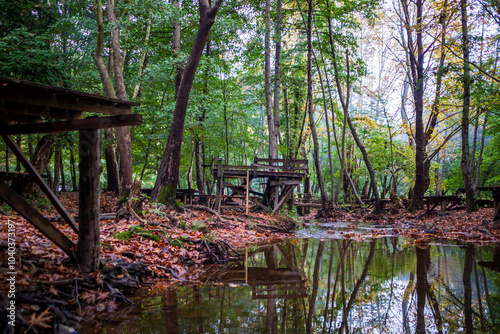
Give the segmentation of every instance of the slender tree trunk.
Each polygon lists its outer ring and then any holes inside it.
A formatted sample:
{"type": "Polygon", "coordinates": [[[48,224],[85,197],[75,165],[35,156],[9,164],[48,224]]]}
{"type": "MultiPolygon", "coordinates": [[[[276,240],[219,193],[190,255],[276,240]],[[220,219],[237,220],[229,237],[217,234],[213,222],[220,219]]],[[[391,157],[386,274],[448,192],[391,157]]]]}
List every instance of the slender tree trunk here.
{"type": "Polygon", "coordinates": [[[61,151],[60,146],[57,142],[54,155],[54,177],[53,186],[52,188],[54,192],[58,192],[59,190],[60,179],[61,171],[60,160],[61,162],[61,151]]]}
{"type": "Polygon", "coordinates": [[[271,0],[266,0],[265,7],[265,44],[264,48],[265,56],[265,67],[264,71],[265,81],[265,99],[268,130],[269,144],[269,159],[275,159],[278,157],[277,152],[277,139],[275,126],[274,115],[272,109],[271,75],[270,46],[271,43],[270,38],[270,20],[271,0]]]}
{"type": "Polygon", "coordinates": [[[463,89],[464,87],[463,100],[462,127],[462,154],[461,165],[466,197],[466,208],[468,212],[477,211],[477,206],[474,197],[474,191],[472,183],[472,175],[469,160],[469,127],[470,119],[469,121],[470,105],[470,84],[471,80],[470,76],[469,53],[468,33],[467,22],[467,0],[461,0],[462,39],[462,45],[464,64],[464,78],[463,89]]]}
{"type": "MultiPolygon", "coordinates": [[[[144,48],[143,48],[141,57],[139,61],[137,72],[137,79],[140,79],[142,75],[142,71],[143,71],[146,65],[147,55],[147,48],[149,41],[151,30],[152,19],[151,21],[152,10],[149,13],[149,18],[147,22],[146,29],[146,31],[144,41],[144,48]]],[[[141,85],[139,81],[134,87],[133,93],[132,96],[132,100],[135,100],[139,95],[141,85]]]]}
{"type": "Polygon", "coordinates": [[[76,172],[76,168],[74,154],[73,146],[71,143],[70,148],[70,168],[72,184],[72,191],[74,192],[78,190],[76,172]]]}
{"type": "Polygon", "coordinates": [[[279,134],[280,107],[280,93],[281,83],[280,79],[281,67],[281,49],[282,27],[282,0],[277,0],[276,9],[276,25],[275,38],[276,42],[275,49],[275,67],[274,88],[273,107],[274,115],[273,113],[274,125],[274,133],[276,145],[276,158],[278,157],[278,153],[277,149],[279,134]]]}
{"type": "Polygon", "coordinates": [[[424,196],[426,188],[425,171],[425,134],[423,122],[423,106],[424,84],[424,51],[422,39],[423,33],[422,19],[423,11],[423,0],[416,0],[416,25],[414,26],[416,30],[416,56],[415,53],[415,48],[413,44],[412,31],[413,27],[410,23],[408,11],[408,4],[406,0],[401,0],[403,9],[405,11],[405,15],[408,39],[408,45],[410,60],[412,83],[414,87],[413,91],[415,108],[415,161],[416,169],[415,182],[413,196],[409,211],[423,208],[423,201],[422,196],[424,196]]]}
{"type": "Polygon", "coordinates": [[[425,156],[424,171],[425,188],[424,192],[428,190],[430,183],[430,177],[431,157],[428,157],[426,153],[426,149],[435,130],[438,118],[441,113],[440,105],[441,103],[441,92],[443,73],[445,68],[446,48],[446,44],[447,26],[449,21],[448,16],[448,2],[445,0],[443,6],[440,18],[441,32],[440,59],[436,79],[435,97],[431,107],[431,113],[425,130],[424,151],[425,156]]]}
{"type": "MultiPolygon", "coordinates": [[[[172,50],[174,54],[174,59],[178,58],[180,54],[181,50],[181,27],[180,22],[175,18],[172,26],[173,30],[172,41],[172,50]]],[[[175,70],[176,74],[175,79],[175,98],[177,101],[179,87],[183,73],[184,67],[181,60],[177,60],[175,64],[175,70]]],[[[180,11],[181,4],[181,0],[173,0],[172,5],[177,8],[175,10],[180,11]]]]}
{"type": "MultiPolygon", "coordinates": [[[[327,134],[327,139],[328,156],[330,172],[330,183],[331,193],[330,202],[332,207],[336,206],[337,200],[335,194],[335,179],[333,163],[332,150],[332,144],[330,128],[330,122],[328,116],[328,110],[325,89],[321,69],[319,65],[318,60],[313,51],[315,63],[318,73],[321,86],[323,104],[327,134]]],[[[320,40],[320,38],[317,27],[315,25],[315,29],[318,40],[320,40]]],[[[323,56],[320,50],[320,52],[323,64],[324,62],[323,56]]],[[[335,140],[338,145],[338,143],[335,135],[335,140]]],[[[334,115],[334,112],[332,108],[332,115],[334,115]]]]}
{"type": "MultiPolygon", "coordinates": [[[[196,179],[197,187],[201,194],[205,194],[205,181],[203,173],[203,163],[204,157],[202,147],[202,143],[203,135],[199,134],[195,141],[195,159],[196,175],[196,179]]],[[[205,69],[205,80],[204,93],[208,94],[209,83],[210,67],[207,65],[205,69]]],[[[203,132],[206,115],[207,108],[203,106],[201,115],[198,119],[199,125],[203,132]]],[[[208,40],[205,51],[205,55],[208,57],[210,54],[210,40],[208,40]]]]}
{"type": "Polygon", "coordinates": [[[62,155],[62,151],[61,154],[59,156],[59,162],[61,178],[61,190],[62,192],[66,192],[66,184],[64,168],[63,160],[62,155]]]}
{"type": "MultiPolygon", "coordinates": [[[[16,166],[15,170],[16,172],[20,172],[21,170],[21,164],[20,160],[16,157],[16,166]]],[[[16,137],[16,144],[19,146],[17,147],[21,147],[21,136],[19,135],[17,136],[16,137]]],[[[30,153],[30,158],[31,160],[32,156],[30,153]]],[[[36,153],[36,148],[35,151],[36,153]]]]}
{"type": "Polygon", "coordinates": [[[178,180],[181,154],[181,147],[183,138],[184,124],[191,89],[195,74],[207,40],[210,29],[214,22],[218,10],[223,0],[216,0],[212,7],[209,6],[208,0],[199,0],[199,5],[200,19],[198,31],[180,83],[175,109],[166,149],[162,159],[152,196],[162,202],[171,204],[175,202],[176,185],[178,180]]]}
{"type": "MultiPolygon", "coordinates": [[[[346,151],[345,147],[347,122],[346,114],[348,113],[350,100],[350,89],[349,74],[347,79],[346,96],[344,97],[341,87],[338,68],[336,58],[336,54],[333,35],[332,21],[330,16],[327,16],[329,34],[329,38],[334,68],[334,76],[338,95],[341,103],[344,116],[343,123],[341,147],[342,145],[341,160],[341,174],[338,180],[343,180],[344,176],[348,181],[358,202],[363,205],[362,201],[355,186],[353,181],[350,176],[346,164],[346,151]]],[[[339,181],[336,193],[336,198],[339,199],[341,182],[339,181]]],[[[326,1],[327,8],[330,8],[329,0],[326,1]]],[[[347,197],[345,193],[343,197],[347,197]]],[[[333,114],[333,107],[332,112],[333,114]]]]}
{"type": "Polygon", "coordinates": [[[312,65],[312,0],[308,0],[308,8],[307,31],[307,80],[308,88],[307,99],[308,101],[309,125],[313,142],[313,158],[314,160],[318,183],[320,190],[323,207],[327,211],[329,208],[328,201],[320,162],[318,137],[314,120],[314,116],[315,106],[313,102],[312,65]]]}
{"type": "MultiPolygon", "coordinates": [[[[113,71],[117,98],[124,101],[128,100],[123,73],[123,64],[120,43],[120,35],[117,26],[117,21],[114,4],[114,0],[108,0],[106,5],[108,20],[111,27],[111,41],[113,61],[113,71]]],[[[119,127],[115,128],[117,143],[117,147],[120,157],[120,168],[121,188],[122,192],[130,189],[133,183],[132,172],[132,145],[130,133],[130,127],[119,127]]]]}
{"type": "Polygon", "coordinates": [[[9,172],[10,167],[9,166],[9,151],[8,147],[5,151],[5,160],[6,172],[9,172]]]}
{"type": "MultiPolygon", "coordinates": [[[[111,29],[111,54],[110,61],[114,76],[116,91],[113,85],[109,72],[104,63],[102,56],[104,37],[104,29],[102,8],[102,4],[101,0],[96,0],[96,18],[98,30],[96,51],[93,55],[94,60],[101,76],[105,91],[108,97],[120,99],[126,101],[127,97],[123,74],[123,64],[121,52],[119,32],[117,28],[117,21],[114,4],[114,0],[108,0],[106,6],[107,14],[111,29]]],[[[131,151],[132,145],[130,133],[130,127],[119,127],[115,129],[116,135],[117,147],[120,158],[120,167],[121,187],[123,191],[131,188],[132,184],[132,158],[131,151]]]]}
{"type": "Polygon", "coordinates": [[[479,153],[478,159],[476,167],[476,176],[474,184],[474,191],[476,191],[480,181],[480,174],[482,161],[482,157],[484,148],[484,144],[486,133],[485,134],[488,117],[488,110],[485,114],[484,119],[482,126],[481,133],[481,139],[479,153]]]}

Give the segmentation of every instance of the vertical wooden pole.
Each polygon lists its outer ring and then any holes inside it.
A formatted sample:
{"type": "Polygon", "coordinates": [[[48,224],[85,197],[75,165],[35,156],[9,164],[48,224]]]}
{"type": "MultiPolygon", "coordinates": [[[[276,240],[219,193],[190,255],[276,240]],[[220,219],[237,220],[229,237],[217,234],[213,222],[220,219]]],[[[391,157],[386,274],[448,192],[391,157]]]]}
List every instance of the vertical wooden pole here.
{"type": "Polygon", "coordinates": [[[249,172],[247,169],[246,182],[246,195],[245,210],[245,214],[248,215],[249,211],[249,186],[250,182],[249,177],[249,172]]]}
{"type": "Polygon", "coordinates": [[[493,221],[500,221],[500,190],[497,186],[496,188],[492,190],[492,195],[494,202],[494,209],[495,213],[494,216],[493,221]]]}
{"type": "Polygon", "coordinates": [[[101,150],[99,131],[95,129],[86,129],[79,132],[79,236],[79,240],[77,250],[77,261],[82,271],[86,273],[92,272],[99,269],[100,255],[100,230],[99,226],[100,220],[100,201],[99,197],[100,191],[99,187],[100,175],[102,170],[100,162],[101,158],[100,150],[101,150]]]}

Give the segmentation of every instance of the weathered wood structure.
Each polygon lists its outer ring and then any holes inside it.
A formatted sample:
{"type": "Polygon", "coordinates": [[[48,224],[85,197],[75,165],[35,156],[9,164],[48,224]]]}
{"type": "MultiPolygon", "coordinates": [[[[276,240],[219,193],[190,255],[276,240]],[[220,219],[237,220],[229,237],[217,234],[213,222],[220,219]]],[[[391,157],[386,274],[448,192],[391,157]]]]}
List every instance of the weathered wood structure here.
{"type": "Polygon", "coordinates": [[[301,182],[308,172],[308,160],[296,159],[267,159],[255,158],[253,164],[249,166],[242,166],[222,165],[222,158],[212,159],[211,172],[216,182],[216,195],[214,205],[214,209],[220,212],[221,206],[221,201],[226,188],[231,190],[231,196],[239,196],[245,199],[245,206],[248,214],[248,207],[250,202],[267,211],[268,210],[273,213],[277,212],[301,182]],[[251,186],[252,181],[260,179],[264,185],[263,192],[254,191],[251,186]],[[239,185],[235,180],[243,180],[239,185]]]}
{"type": "MultiPolygon", "coordinates": [[[[0,198],[8,204],[72,258],[77,259],[83,271],[91,271],[96,269],[99,259],[99,179],[101,171],[100,158],[100,138],[98,129],[142,124],[142,115],[131,113],[131,108],[140,104],[127,101],[123,101],[62,88],[12,78],[0,77],[0,134],[5,142],[22,164],[29,175],[46,195],[62,218],[79,236],[78,247],[15,191],[4,182],[0,180],[0,198]],[[69,132],[67,131],[79,131],[79,165],[80,173],[79,220],[78,225],[24,154],[19,146],[12,140],[11,135],[69,132]],[[104,117],[92,117],[84,118],[84,112],[111,115],[104,117]]],[[[9,177],[13,175],[3,175],[9,177]]]]}
{"type": "Polygon", "coordinates": [[[483,191],[490,191],[493,199],[494,205],[494,212],[495,212],[494,216],[493,221],[500,221],[500,186],[487,186],[485,187],[479,187],[476,189],[483,191]]]}
{"type": "Polygon", "coordinates": [[[459,196],[455,195],[443,195],[441,196],[423,196],[422,198],[426,206],[426,213],[429,214],[439,205],[441,205],[441,211],[446,211],[452,209],[463,203],[463,198],[459,196]]]}

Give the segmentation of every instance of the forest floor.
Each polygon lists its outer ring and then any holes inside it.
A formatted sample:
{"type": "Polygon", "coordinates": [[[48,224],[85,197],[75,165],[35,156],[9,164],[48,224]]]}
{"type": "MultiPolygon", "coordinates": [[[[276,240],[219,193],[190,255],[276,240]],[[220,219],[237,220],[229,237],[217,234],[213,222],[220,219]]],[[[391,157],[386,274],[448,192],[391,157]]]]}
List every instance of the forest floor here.
{"type": "MultiPolygon", "coordinates": [[[[463,210],[433,213],[429,215],[422,211],[412,213],[387,211],[383,215],[372,216],[367,209],[350,212],[338,210],[328,217],[316,218],[317,212],[296,219],[253,212],[248,216],[237,212],[218,215],[200,206],[187,206],[178,210],[168,210],[163,206],[145,202],[140,220],[111,219],[101,220],[101,254],[103,269],[86,277],[69,259],[65,254],[22,218],[4,208],[0,217],[0,328],[9,313],[6,309],[9,284],[4,284],[10,276],[7,269],[7,244],[8,222],[15,222],[16,246],[16,320],[19,328],[43,331],[49,328],[73,325],[94,312],[113,311],[120,302],[128,302],[127,296],[154,284],[199,284],[199,279],[205,272],[203,265],[209,263],[223,264],[242,256],[237,251],[243,247],[269,243],[276,240],[292,237],[294,230],[309,222],[350,222],[348,226],[355,230],[357,222],[372,222],[378,226],[386,226],[383,233],[412,238],[417,245],[422,246],[435,239],[457,240],[474,243],[479,245],[500,242],[500,223],[492,223],[493,208],[484,208],[474,213],[467,213],[463,210]]],[[[65,193],[59,198],[71,214],[77,214],[78,198],[77,193],[65,193]]],[[[116,197],[106,192],[101,198],[101,213],[111,213],[116,211],[116,197]]],[[[54,223],[74,242],[78,236],[65,223],[54,223]]],[[[360,234],[350,233],[348,228],[343,234],[342,238],[360,238],[360,234]]],[[[365,237],[377,237],[381,235],[373,228],[365,237]]],[[[54,215],[54,209],[41,209],[45,216],[54,215]]]]}

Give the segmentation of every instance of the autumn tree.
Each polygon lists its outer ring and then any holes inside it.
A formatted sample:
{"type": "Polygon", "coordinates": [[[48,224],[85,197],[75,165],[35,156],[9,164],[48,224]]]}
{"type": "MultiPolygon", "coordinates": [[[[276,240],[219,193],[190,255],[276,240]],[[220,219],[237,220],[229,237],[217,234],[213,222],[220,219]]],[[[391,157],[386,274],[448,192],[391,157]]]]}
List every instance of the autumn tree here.
{"type": "Polygon", "coordinates": [[[175,197],[179,175],[181,152],[181,148],[183,140],[184,125],[191,89],[197,68],[204,49],[211,28],[214,22],[218,9],[224,0],[216,0],[214,4],[210,6],[208,0],[199,0],[199,14],[200,18],[199,22],[198,31],[190,54],[188,59],[179,85],[173,118],[167,143],[153,191],[152,196],[162,202],[171,204],[175,202],[175,197]]]}

